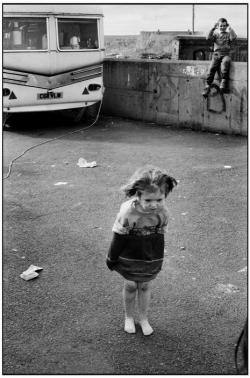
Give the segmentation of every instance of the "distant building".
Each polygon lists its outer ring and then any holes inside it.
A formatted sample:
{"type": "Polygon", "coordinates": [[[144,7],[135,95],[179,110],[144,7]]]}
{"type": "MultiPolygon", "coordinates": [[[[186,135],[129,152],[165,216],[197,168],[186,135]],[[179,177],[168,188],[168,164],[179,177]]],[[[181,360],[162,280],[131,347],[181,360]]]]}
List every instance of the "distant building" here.
{"type": "MultiPolygon", "coordinates": [[[[172,42],[172,59],[181,60],[211,60],[212,56],[213,49],[213,45],[203,36],[199,36],[193,35],[188,36],[178,35],[172,42]]],[[[238,62],[247,62],[248,58],[248,47],[247,38],[237,38],[237,40],[233,43],[232,48],[232,57],[233,61],[238,62]]]]}
{"type": "MultiPolygon", "coordinates": [[[[212,54],[212,45],[201,32],[195,32],[193,35],[190,30],[186,31],[164,31],[158,30],[153,32],[143,31],[138,35],[116,36],[105,36],[106,56],[111,56],[137,58],[161,59],[184,60],[211,60],[212,54]]],[[[233,46],[233,61],[247,62],[248,58],[248,45],[247,38],[237,38],[237,39],[233,46]]]]}
{"type": "MultiPolygon", "coordinates": [[[[142,56],[148,55],[163,56],[176,60],[210,60],[212,56],[213,47],[211,44],[201,32],[195,32],[193,35],[191,31],[166,31],[148,32],[142,31],[138,39],[136,49],[138,53],[139,50],[142,56]]],[[[234,43],[232,57],[233,61],[237,61],[246,62],[248,58],[248,47],[247,38],[238,38],[234,43]]]]}
{"type": "Polygon", "coordinates": [[[138,35],[107,35],[103,38],[105,42],[106,56],[118,56],[118,55],[122,57],[129,56],[133,57],[136,53],[136,46],[138,35]]]}

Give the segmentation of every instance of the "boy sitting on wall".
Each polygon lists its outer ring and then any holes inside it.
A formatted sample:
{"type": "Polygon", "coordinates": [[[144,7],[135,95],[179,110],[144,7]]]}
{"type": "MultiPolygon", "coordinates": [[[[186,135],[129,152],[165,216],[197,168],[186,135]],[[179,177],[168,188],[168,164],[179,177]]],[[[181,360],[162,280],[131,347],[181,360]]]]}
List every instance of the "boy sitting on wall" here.
{"type": "Polygon", "coordinates": [[[231,59],[231,44],[238,37],[234,31],[230,26],[225,18],[220,18],[218,21],[210,31],[206,39],[214,43],[213,53],[212,60],[207,77],[206,81],[207,83],[202,94],[206,98],[210,91],[210,87],[213,82],[216,71],[220,69],[221,75],[220,89],[223,93],[226,89],[228,84],[231,59]]]}

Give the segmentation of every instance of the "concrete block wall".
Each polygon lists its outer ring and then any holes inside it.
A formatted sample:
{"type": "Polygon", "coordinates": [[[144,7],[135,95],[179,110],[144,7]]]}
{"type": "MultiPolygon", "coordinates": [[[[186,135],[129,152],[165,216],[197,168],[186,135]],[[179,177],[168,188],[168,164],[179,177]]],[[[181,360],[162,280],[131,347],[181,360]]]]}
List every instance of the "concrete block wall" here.
{"type": "MultiPolygon", "coordinates": [[[[104,66],[104,81],[105,91],[102,111],[106,114],[161,124],[167,126],[186,127],[199,130],[204,130],[247,136],[247,63],[232,63],[230,74],[229,93],[221,95],[215,87],[206,101],[201,94],[205,83],[206,75],[210,62],[206,61],[163,61],[127,59],[105,59],[104,66]]],[[[216,79],[215,83],[220,84],[216,79]]]]}

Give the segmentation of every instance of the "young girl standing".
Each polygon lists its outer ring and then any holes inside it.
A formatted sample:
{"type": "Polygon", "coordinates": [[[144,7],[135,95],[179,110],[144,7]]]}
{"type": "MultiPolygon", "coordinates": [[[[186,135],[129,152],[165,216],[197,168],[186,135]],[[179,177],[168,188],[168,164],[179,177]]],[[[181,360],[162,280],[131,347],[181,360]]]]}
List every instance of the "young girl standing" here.
{"type": "Polygon", "coordinates": [[[148,321],[147,315],[149,306],[151,290],[151,282],[161,270],[164,254],[164,232],[168,223],[168,212],[166,206],[166,199],[168,195],[177,184],[176,180],[165,172],[156,167],[146,166],[146,167],[138,169],[123,188],[126,196],[130,199],[123,203],[117,216],[113,228],[113,238],[109,250],[106,262],[109,269],[114,270],[121,274],[125,280],[123,292],[125,315],[125,323],[124,330],[129,333],[135,333],[134,313],[135,307],[136,293],[138,296],[139,322],[144,335],[148,335],[152,334],[153,330],[148,321]]]}

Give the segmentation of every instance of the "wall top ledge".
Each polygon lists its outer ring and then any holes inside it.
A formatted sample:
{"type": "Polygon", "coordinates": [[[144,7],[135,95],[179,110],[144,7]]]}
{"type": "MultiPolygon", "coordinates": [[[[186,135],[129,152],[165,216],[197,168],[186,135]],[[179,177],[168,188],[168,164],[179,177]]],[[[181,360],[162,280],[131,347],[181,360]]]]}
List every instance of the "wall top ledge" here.
{"type": "MultiPolygon", "coordinates": [[[[211,61],[197,60],[179,60],[159,59],[149,59],[129,58],[115,58],[105,57],[104,61],[108,61],[113,62],[111,61],[126,63],[126,62],[145,63],[170,64],[189,65],[205,65],[205,66],[209,65],[211,61]]],[[[233,65],[241,66],[243,67],[247,67],[248,62],[232,62],[233,65]]]]}

